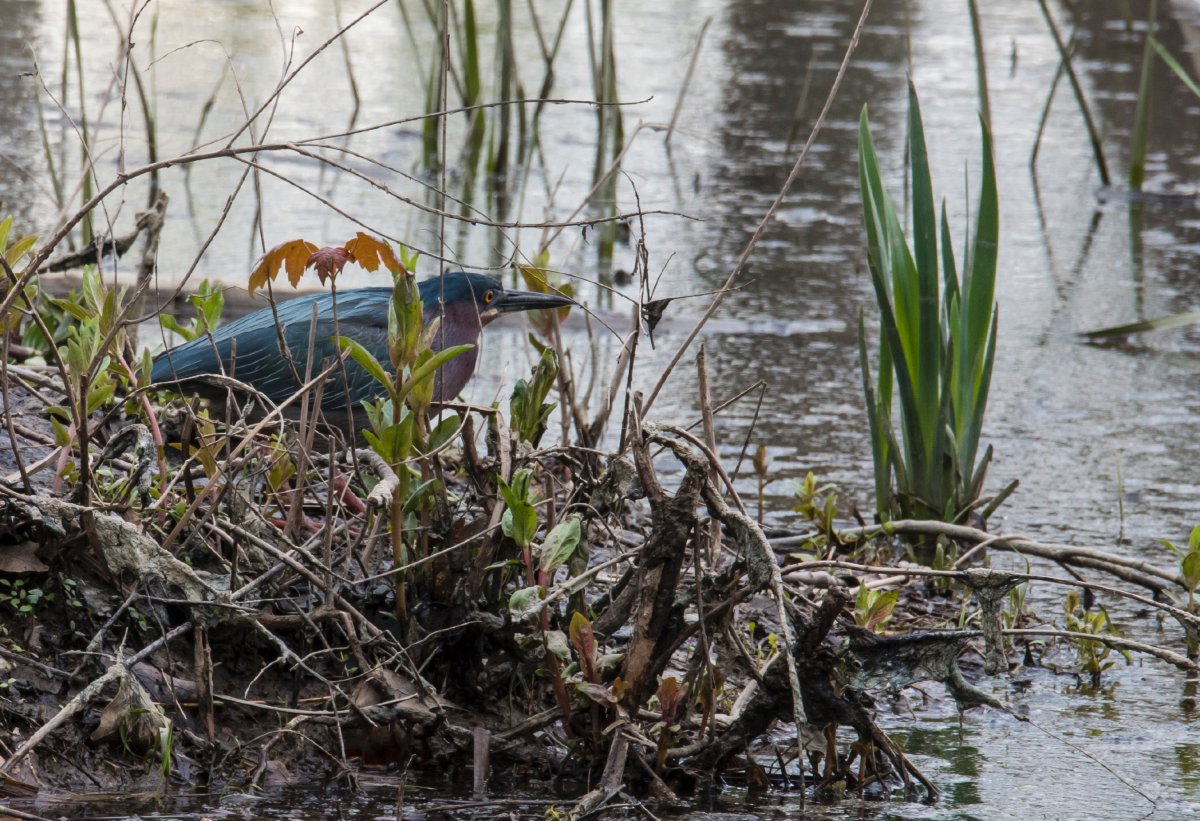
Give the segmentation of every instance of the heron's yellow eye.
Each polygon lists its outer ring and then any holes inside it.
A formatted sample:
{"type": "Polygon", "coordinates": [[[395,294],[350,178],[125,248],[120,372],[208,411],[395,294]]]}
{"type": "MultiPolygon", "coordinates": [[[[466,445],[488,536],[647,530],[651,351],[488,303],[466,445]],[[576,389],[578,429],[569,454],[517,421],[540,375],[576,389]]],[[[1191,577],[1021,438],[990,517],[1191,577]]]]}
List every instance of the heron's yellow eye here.
{"type": "Polygon", "coordinates": [[[484,297],[483,297],[485,304],[491,303],[495,297],[495,293],[492,289],[485,292],[484,297]]]}

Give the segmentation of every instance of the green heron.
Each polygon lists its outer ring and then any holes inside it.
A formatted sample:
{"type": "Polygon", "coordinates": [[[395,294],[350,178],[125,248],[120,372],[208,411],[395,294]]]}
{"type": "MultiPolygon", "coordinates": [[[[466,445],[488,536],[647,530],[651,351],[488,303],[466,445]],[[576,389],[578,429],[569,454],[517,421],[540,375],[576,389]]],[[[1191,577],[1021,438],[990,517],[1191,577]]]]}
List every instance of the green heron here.
{"type": "MultiPolygon", "coordinates": [[[[295,380],[315,377],[339,352],[335,336],[354,338],[380,362],[389,367],[388,318],[392,287],[372,287],[341,291],[336,294],[336,327],[334,294],[330,292],[308,295],[250,313],[208,334],[159,354],[152,365],[151,382],[180,382],[206,398],[223,401],[227,390],[204,377],[220,373],[245,383],[277,405],[293,395],[302,385],[295,380]],[[294,372],[280,349],[276,315],[295,368],[294,372]],[[309,369],[310,334],[315,361],[309,369]]],[[[432,343],[435,350],[463,344],[477,345],[482,328],[503,313],[567,306],[573,301],[561,295],[506,290],[498,280],[481,274],[454,272],[418,284],[426,324],[441,314],[442,324],[432,343]]],[[[347,359],[343,368],[334,369],[324,386],[320,404],[326,423],[354,433],[353,409],[362,423],[361,402],[371,400],[384,392],[376,380],[353,360],[347,359]]],[[[438,371],[433,400],[446,401],[458,395],[474,373],[478,351],[477,346],[451,360],[438,371]]]]}

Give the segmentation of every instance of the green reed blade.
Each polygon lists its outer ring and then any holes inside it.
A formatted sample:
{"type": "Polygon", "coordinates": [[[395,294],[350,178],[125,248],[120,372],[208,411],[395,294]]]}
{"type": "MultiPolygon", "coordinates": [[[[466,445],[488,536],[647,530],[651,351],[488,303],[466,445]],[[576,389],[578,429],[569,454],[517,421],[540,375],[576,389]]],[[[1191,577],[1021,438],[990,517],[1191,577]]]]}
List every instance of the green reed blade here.
{"type": "Polygon", "coordinates": [[[1146,157],[1148,151],[1149,133],[1152,105],[1152,85],[1154,61],[1154,50],[1152,44],[1152,38],[1156,20],[1157,4],[1156,0],[1151,0],[1146,38],[1143,50],[1139,86],[1135,111],[1130,153],[1129,185],[1132,190],[1140,191],[1144,182],[1146,157]]]}
{"type": "Polygon", "coordinates": [[[916,299],[907,296],[915,290],[910,284],[915,279],[913,262],[892,204],[884,189],[864,107],[859,129],[860,178],[863,194],[864,218],[868,228],[868,260],[881,314],[881,347],[889,346],[902,411],[901,420],[907,453],[917,455],[918,459],[926,453],[910,358],[916,357],[916,346],[911,344],[916,320],[916,299]],[[893,294],[893,288],[898,285],[899,293],[893,294]]]}
{"type": "Polygon", "coordinates": [[[984,46],[981,23],[977,0],[968,0],[968,4],[977,69],[977,87],[980,104],[980,111],[981,115],[990,128],[991,124],[991,117],[984,46]]]}
{"type": "Polygon", "coordinates": [[[910,173],[912,181],[913,241],[916,269],[911,283],[915,291],[917,322],[912,330],[917,358],[915,374],[927,459],[934,465],[937,432],[939,381],[942,369],[941,356],[942,341],[939,319],[939,297],[937,239],[937,223],[927,151],[918,99],[914,85],[909,82],[909,143],[910,173]]]}
{"type": "MultiPolygon", "coordinates": [[[[890,413],[891,402],[884,403],[878,401],[871,383],[871,374],[867,352],[864,313],[860,307],[858,325],[859,362],[869,427],[873,460],[875,488],[876,512],[882,521],[887,518],[889,504],[890,482],[889,460],[887,442],[882,425],[881,418],[890,413]]],[[[881,363],[881,376],[883,371],[881,363]]]]}
{"type": "Polygon", "coordinates": [[[1148,36],[1148,41],[1151,46],[1171,69],[1197,97],[1200,97],[1200,88],[1184,68],[1157,39],[1152,34],[1148,36]]]}

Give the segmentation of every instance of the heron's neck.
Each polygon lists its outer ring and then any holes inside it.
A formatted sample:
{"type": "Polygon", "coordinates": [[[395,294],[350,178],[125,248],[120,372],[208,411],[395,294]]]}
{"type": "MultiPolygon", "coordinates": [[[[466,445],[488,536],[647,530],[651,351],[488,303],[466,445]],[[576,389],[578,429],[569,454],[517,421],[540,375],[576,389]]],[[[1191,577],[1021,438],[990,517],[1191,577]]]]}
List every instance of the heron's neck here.
{"type": "Polygon", "coordinates": [[[426,325],[441,316],[441,323],[432,341],[432,349],[439,350],[463,344],[477,344],[481,330],[481,321],[473,305],[466,303],[455,302],[442,305],[435,304],[425,309],[424,320],[426,325]]]}

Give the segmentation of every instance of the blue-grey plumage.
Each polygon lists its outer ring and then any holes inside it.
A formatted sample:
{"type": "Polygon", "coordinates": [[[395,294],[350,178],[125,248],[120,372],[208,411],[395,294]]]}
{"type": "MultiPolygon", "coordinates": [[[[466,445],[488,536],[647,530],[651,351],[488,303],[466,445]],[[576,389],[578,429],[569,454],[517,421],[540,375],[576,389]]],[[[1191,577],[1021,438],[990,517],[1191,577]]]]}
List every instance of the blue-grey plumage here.
{"type": "MultiPolygon", "coordinates": [[[[329,292],[303,296],[278,304],[275,313],[268,307],[243,316],[205,336],[163,352],[154,360],[151,382],[185,382],[183,390],[221,401],[226,389],[203,380],[207,375],[224,374],[252,387],[277,405],[288,399],[307,380],[319,374],[339,353],[334,339],[338,335],[354,338],[390,371],[390,359],[387,342],[390,286],[339,291],[335,297],[329,292]],[[295,368],[295,374],[280,349],[276,315],[295,368]],[[309,366],[310,337],[315,361],[309,366]]],[[[432,345],[437,350],[463,344],[477,345],[482,328],[501,313],[566,306],[573,301],[557,295],[505,290],[498,280],[484,275],[455,272],[419,283],[425,323],[441,315],[442,323],[432,345]]],[[[359,364],[347,359],[344,369],[334,369],[323,386],[321,407],[327,423],[350,431],[366,422],[361,403],[385,392],[359,364]]],[[[448,401],[459,394],[474,372],[478,352],[477,347],[453,359],[438,372],[434,401],[448,401]]]]}

